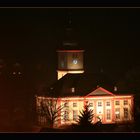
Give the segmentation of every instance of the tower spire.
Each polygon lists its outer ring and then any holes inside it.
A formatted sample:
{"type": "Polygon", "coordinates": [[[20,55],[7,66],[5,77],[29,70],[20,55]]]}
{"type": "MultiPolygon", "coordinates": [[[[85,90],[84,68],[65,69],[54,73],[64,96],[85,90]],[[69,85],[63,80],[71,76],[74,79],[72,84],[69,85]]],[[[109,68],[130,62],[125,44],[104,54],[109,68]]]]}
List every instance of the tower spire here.
{"type": "Polygon", "coordinates": [[[71,14],[72,16],[71,12],[68,12],[66,19],[66,29],[72,29],[72,17],[71,14]]]}
{"type": "Polygon", "coordinates": [[[78,45],[76,40],[74,39],[76,38],[75,34],[72,29],[73,29],[72,26],[72,18],[70,10],[67,14],[66,19],[65,34],[63,43],[63,47],[62,48],[57,50],[58,56],[58,61],[57,76],[58,80],[68,73],[74,74],[75,72],[75,74],[84,73],[84,69],[83,60],[84,50],[80,48],[79,50],[78,46],[80,45],[78,45]]]}
{"type": "Polygon", "coordinates": [[[72,24],[72,20],[71,13],[69,11],[68,18],[68,24],[71,25],[72,24]]]}

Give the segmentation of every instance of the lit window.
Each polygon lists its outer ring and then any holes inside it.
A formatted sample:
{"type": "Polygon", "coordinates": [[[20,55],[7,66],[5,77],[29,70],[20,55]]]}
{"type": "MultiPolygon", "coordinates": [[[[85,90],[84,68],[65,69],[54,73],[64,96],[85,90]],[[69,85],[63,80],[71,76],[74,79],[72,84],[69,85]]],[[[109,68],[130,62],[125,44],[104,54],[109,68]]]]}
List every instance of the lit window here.
{"type": "Polygon", "coordinates": [[[64,107],[68,107],[68,102],[65,102],[64,105],[64,107]]]}
{"type": "Polygon", "coordinates": [[[63,117],[64,121],[68,121],[69,119],[69,112],[68,111],[64,111],[64,119],[63,117]]]}
{"type": "Polygon", "coordinates": [[[110,102],[108,100],[106,103],[106,106],[110,106],[110,102]]]}
{"type": "Polygon", "coordinates": [[[124,108],[124,118],[127,119],[128,119],[128,108],[124,108]]]}
{"type": "Polygon", "coordinates": [[[73,86],[71,89],[72,94],[73,93],[75,92],[75,88],[73,86]]]}
{"type": "Polygon", "coordinates": [[[98,102],[98,107],[101,106],[102,106],[102,102],[98,102]]]}
{"type": "Polygon", "coordinates": [[[21,73],[22,72],[18,72],[19,76],[21,73]]]}
{"type": "Polygon", "coordinates": [[[117,91],[117,87],[115,85],[114,87],[114,91],[117,91]]]}
{"type": "Polygon", "coordinates": [[[73,107],[77,107],[77,103],[73,103],[73,107]]]}
{"type": "Polygon", "coordinates": [[[128,105],[128,100],[124,100],[124,105],[128,105]]]}
{"type": "Polygon", "coordinates": [[[73,120],[76,121],[78,117],[78,114],[77,110],[73,110],[73,120]]]}
{"type": "Polygon", "coordinates": [[[93,107],[93,103],[89,103],[89,107],[93,107]]]}
{"type": "Polygon", "coordinates": [[[116,100],[115,105],[120,105],[120,103],[121,102],[117,101],[116,100]]]}
{"type": "Polygon", "coordinates": [[[115,111],[115,115],[116,119],[120,119],[120,108],[116,108],[115,111]]]}
{"type": "Polygon", "coordinates": [[[17,72],[13,72],[13,75],[17,74],[15,73],[17,72]]]}
{"type": "Polygon", "coordinates": [[[107,109],[107,115],[106,113],[107,117],[107,120],[110,120],[111,118],[111,116],[110,109],[107,109]]]}

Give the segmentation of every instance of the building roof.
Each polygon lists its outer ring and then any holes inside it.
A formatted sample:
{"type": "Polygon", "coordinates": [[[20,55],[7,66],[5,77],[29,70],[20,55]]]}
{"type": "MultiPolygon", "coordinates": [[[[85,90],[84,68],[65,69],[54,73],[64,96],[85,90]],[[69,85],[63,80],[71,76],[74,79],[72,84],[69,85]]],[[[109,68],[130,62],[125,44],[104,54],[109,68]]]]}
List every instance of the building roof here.
{"type": "Polygon", "coordinates": [[[87,95],[88,96],[113,96],[114,94],[105,89],[101,87],[98,88],[87,95]]]}
{"type": "MultiPolygon", "coordinates": [[[[114,84],[106,75],[102,74],[88,74],[82,73],[84,74],[67,74],[64,76],[51,86],[50,86],[45,94],[46,96],[55,97],[66,97],[85,96],[89,94],[90,93],[96,95],[96,92],[92,93],[92,91],[96,89],[100,86],[105,88],[112,92],[114,85],[114,84]]],[[[103,91],[102,94],[104,94],[103,91]]]]}
{"type": "Polygon", "coordinates": [[[78,38],[78,34],[76,33],[78,33],[74,28],[70,27],[66,27],[65,31],[64,32],[63,40],[61,44],[57,46],[57,50],[83,50],[81,46],[81,44],[79,44],[78,38]]]}
{"type": "Polygon", "coordinates": [[[75,40],[66,40],[62,42],[62,44],[57,47],[57,50],[83,50],[81,46],[82,45],[78,45],[80,44],[75,40]]]}

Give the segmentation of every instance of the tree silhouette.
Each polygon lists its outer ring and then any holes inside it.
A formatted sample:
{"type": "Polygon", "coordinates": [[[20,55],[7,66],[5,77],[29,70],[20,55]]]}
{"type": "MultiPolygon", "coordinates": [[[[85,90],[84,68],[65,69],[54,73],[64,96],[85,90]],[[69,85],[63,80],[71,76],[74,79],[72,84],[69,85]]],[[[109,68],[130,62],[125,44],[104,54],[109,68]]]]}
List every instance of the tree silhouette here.
{"type": "Polygon", "coordinates": [[[63,108],[64,107],[60,105],[59,107],[58,104],[58,99],[49,98],[44,101],[41,101],[39,111],[39,115],[45,117],[47,125],[51,128],[53,128],[56,121],[57,122],[58,122],[61,116],[60,113],[63,108]]]}
{"type": "Polygon", "coordinates": [[[80,126],[88,127],[93,125],[92,122],[94,116],[93,111],[94,110],[89,109],[89,106],[86,102],[86,105],[85,105],[83,110],[81,111],[79,116],[78,123],[80,126]]]}

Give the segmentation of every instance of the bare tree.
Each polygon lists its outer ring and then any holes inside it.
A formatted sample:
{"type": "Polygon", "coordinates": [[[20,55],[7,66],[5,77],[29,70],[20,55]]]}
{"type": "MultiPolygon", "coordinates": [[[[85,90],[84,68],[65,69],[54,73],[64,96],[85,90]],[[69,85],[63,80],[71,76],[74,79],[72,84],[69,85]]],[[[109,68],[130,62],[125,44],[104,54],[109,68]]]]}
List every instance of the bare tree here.
{"type": "Polygon", "coordinates": [[[44,117],[45,117],[46,121],[46,122],[50,128],[53,128],[55,123],[59,121],[62,115],[61,114],[63,107],[62,105],[58,105],[58,98],[47,98],[45,99],[40,102],[39,114],[44,117]]]}

